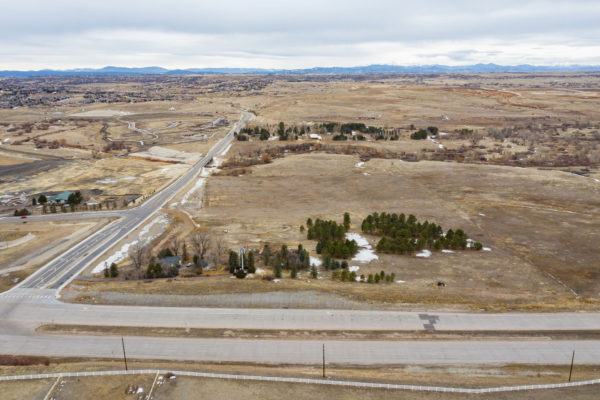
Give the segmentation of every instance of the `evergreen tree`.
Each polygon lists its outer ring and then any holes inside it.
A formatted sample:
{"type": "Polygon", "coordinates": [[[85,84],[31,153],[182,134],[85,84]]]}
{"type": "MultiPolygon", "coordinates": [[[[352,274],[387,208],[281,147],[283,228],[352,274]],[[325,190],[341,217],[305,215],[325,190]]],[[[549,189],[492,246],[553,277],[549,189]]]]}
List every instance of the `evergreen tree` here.
{"type": "Polygon", "coordinates": [[[230,273],[234,273],[235,269],[239,267],[239,259],[238,254],[234,251],[230,250],[229,253],[229,257],[228,264],[230,272],[230,273]]]}
{"type": "Polygon", "coordinates": [[[116,264],[117,263],[112,263],[110,267],[110,276],[113,277],[113,278],[118,276],[119,272],[118,273],[118,268],[116,264]]]}
{"type": "Polygon", "coordinates": [[[278,252],[275,256],[274,265],[274,273],[276,278],[281,278],[282,274],[281,257],[281,256],[278,252]]]}
{"type": "Polygon", "coordinates": [[[346,231],[349,231],[350,227],[350,216],[348,212],[345,212],[344,215],[343,224],[346,231]]]}
{"type": "Polygon", "coordinates": [[[268,244],[265,244],[262,252],[263,264],[266,266],[268,266],[270,262],[271,252],[268,244]]]}
{"type": "Polygon", "coordinates": [[[247,261],[246,259],[247,264],[244,265],[247,267],[249,273],[255,273],[256,270],[255,265],[254,256],[254,252],[252,251],[250,251],[247,256],[247,261]]]}

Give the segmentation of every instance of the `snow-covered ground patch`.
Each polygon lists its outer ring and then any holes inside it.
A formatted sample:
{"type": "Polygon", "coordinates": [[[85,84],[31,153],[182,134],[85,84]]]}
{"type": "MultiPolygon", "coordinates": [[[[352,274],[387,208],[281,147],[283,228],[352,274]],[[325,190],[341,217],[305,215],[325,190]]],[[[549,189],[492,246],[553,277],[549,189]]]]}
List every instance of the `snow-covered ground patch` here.
{"type": "Polygon", "coordinates": [[[141,240],[142,242],[147,243],[158,237],[160,233],[153,235],[149,235],[150,229],[157,224],[162,231],[169,225],[169,219],[167,215],[163,214],[156,217],[149,223],[144,226],[140,231],[137,239],[129,243],[123,244],[122,247],[113,254],[103,261],[99,263],[93,268],[92,273],[93,274],[102,272],[106,266],[109,266],[113,263],[117,263],[128,257],[130,248],[136,244],[141,240]]]}
{"type": "Polygon", "coordinates": [[[485,251],[492,251],[492,249],[488,247],[483,247],[482,250],[485,251]]]}
{"type": "Polygon", "coordinates": [[[315,265],[314,266],[318,267],[322,265],[322,261],[318,258],[313,256],[309,256],[310,264],[311,266],[315,265]]]}
{"type": "Polygon", "coordinates": [[[485,216],[485,214],[483,213],[479,213],[479,216],[485,216]]]}
{"type": "Polygon", "coordinates": [[[444,147],[443,145],[436,141],[433,137],[429,136],[428,137],[427,139],[436,144],[437,144],[440,149],[443,149],[444,147]]]}
{"type": "Polygon", "coordinates": [[[367,239],[357,233],[346,233],[345,237],[349,240],[355,240],[359,248],[358,252],[352,259],[352,261],[357,261],[361,263],[367,263],[378,259],[378,257],[373,250],[367,239]]]}
{"type": "Polygon", "coordinates": [[[421,252],[416,254],[417,257],[428,258],[432,255],[431,251],[425,249],[421,252]]]}
{"type": "MultiPolygon", "coordinates": [[[[206,179],[202,177],[198,179],[197,180],[194,186],[187,192],[186,192],[181,201],[181,205],[185,205],[187,202],[189,197],[203,187],[204,184],[206,179]]],[[[203,198],[200,198],[199,203],[199,207],[201,207],[202,199],[203,198]]]]}
{"type": "Polygon", "coordinates": [[[349,272],[356,272],[361,268],[358,266],[350,266],[349,268],[349,272]]]}
{"type": "Polygon", "coordinates": [[[226,154],[230,149],[232,145],[231,143],[219,154],[222,156],[226,155],[226,154]]]}
{"type": "Polygon", "coordinates": [[[98,180],[97,179],[96,183],[105,184],[113,184],[117,183],[121,181],[125,181],[136,180],[137,178],[132,176],[128,176],[126,177],[121,178],[114,180],[116,179],[106,178],[108,179],[98,180]]]}
{"type": "Polygon", "coordinates": [[[442,253],[452,254],[455,253],[455,252],[451,250],[444,249],[443,248],[442,253]]]}
{"type": "Polygon", "coordinates": [[[405,283],[405,281],[403,280],[396,280],[396,283],[405,283]]]}
{"type": "Polygon", "coordinates": [[[362,168],[364,164],[365,163],[361,161],[361,162],[356,163],[355,166],[355,167],[360,168],[362,168]]]}

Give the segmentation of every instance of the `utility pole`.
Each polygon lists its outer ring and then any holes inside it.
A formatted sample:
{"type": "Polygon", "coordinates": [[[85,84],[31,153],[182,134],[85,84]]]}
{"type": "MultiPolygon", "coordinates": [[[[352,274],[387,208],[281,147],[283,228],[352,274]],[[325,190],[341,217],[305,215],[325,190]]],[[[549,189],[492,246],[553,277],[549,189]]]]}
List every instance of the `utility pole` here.
{"type": "Polygon", "coordinates": [[[326,378],[325,371],[325,344],[323,344],[322,347],[322,376],[324,380],[326,378]]]}
{"type": "Polygon", "coordinates": [[[569,377],[568,381],[571,382],[572,372],[573,371],[574,357],[575,352],[573,349],[572,358],[570,369],[569,377]]]}
{"type": "Polygon", "coordinates": [[[122,336],[122,345],[124,360],[125,366],[125,370],[127,371],[128,369],[127,364],[126,353],[125,351],[124,340],[122,336]]]}

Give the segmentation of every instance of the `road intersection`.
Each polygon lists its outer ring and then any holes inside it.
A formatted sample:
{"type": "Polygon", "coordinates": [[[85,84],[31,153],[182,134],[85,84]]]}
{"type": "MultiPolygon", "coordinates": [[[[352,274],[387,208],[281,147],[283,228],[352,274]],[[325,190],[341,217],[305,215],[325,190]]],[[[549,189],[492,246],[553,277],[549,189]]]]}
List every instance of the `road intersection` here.
{"type": "MultiPolygon", "coordinates": [[[[105,325],[115,326],[293,330],[333,330],[440,331],[447,332],[478,331],[600,331],[600,313],[508,313],[504,314],[472,313],[332,310],[242,309],[114,306],[63,303],[57,298],[61,289],[100,256],[162,208],[167,202],[197,178],[203,168],[230,143],[234,136],[253,116],[243,111],[240,121],[209,151],[205,157],[178,179],[134,209],[88,213],[85,217],[120,217],[49,263],[11,290],[0,295],[0,354],[94,357],[120,357],[120,339],[108,336],[54,335],[36,333],[36,328],[44,324],[105,325]]],[[[519,363],[563,364],[570,362],[571,351],[576,349],[580,363],[600,364],[600,340],[550,340],[542,339],[528,340],[380,341],[327,341],[329,361],[333,363],[362,364],[486,364],[519,363]]],[[[321,341],[267,339],[253,340],[210,338],[182,338],[128,337],[128,354],[133,358],[311,364],[319,362],[321,341]]],[[[31,219],[70,219],[84,216],[75,213],[31,217],[31,219]]]]}

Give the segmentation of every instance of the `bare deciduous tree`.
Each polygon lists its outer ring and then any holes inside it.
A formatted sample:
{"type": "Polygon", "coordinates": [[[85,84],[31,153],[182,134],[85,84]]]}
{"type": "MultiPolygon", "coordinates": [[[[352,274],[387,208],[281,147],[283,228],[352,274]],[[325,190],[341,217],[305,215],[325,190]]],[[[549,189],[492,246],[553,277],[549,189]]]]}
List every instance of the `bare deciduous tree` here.
{"type": "Polygon", "coordinates": [[[177,235],[175,235],[170,241],[170,246],[172,251],[175,256],[179,256],[181,246],[182,242],[181,241],[177,235]]]}
{"type": "Polygon", "coordinates": [[[214,243],[213,247],[215,264],[218,266],[221,265],[223,253],[224,253],[226,248],[225,243],[222,237],[218,236],[216,236],[213,241],[214,243]]]}
{"type": "Polygon", "coordinates": [[[129,249],[129,256],[134,265],[138,276],[138,280],[142,275],[142,268],[148,256],[149,252],[147,244],[139,240],[129,249]]]}
{"type": "Polygon", "coordinates": [[[197,231],[192,232],[190,239],[195,252],[201,259],[205,259],[206,254],[210,246],[210,237],[208,232],[201,231],[197,231]]]}

